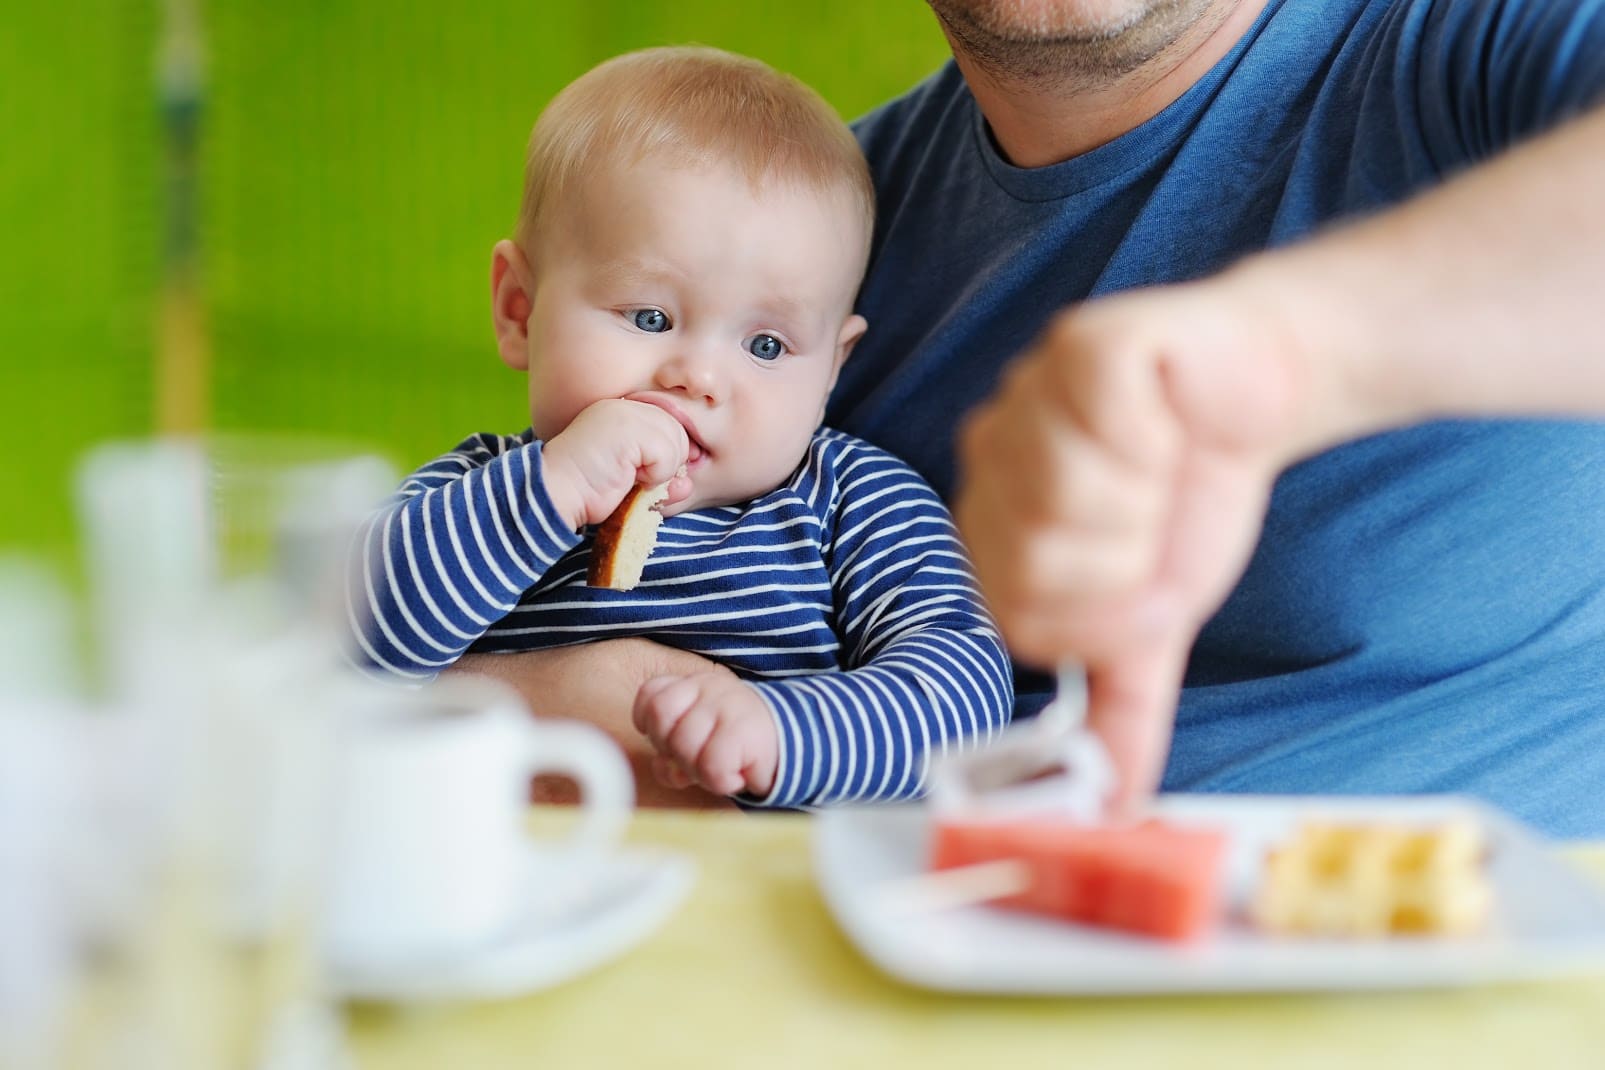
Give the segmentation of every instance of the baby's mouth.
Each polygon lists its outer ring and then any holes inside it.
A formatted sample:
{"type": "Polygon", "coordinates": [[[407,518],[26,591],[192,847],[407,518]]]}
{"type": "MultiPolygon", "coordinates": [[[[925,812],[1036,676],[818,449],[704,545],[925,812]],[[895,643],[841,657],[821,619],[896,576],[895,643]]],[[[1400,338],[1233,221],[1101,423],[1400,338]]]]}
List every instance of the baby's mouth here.
{"type": "Polygon", "coordinates": [[[703,459],[706,453],[702,446],[693,438],[688,438],[689,445],[687,459],[687,464],[693,464],[703,459]]]}

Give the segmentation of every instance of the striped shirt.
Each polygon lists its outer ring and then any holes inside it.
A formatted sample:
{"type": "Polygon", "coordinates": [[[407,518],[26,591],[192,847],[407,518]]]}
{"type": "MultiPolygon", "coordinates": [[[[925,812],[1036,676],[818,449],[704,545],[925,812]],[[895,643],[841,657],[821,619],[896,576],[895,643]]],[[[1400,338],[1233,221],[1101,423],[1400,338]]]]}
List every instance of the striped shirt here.
{"type": "Polygon", "coordinates": [[[929,756],[997,733],[1011,716],[1012,684],[1007,658],[944,505],[926,483],[897,458],[842,432],[817,431],[802,463],[786,484],[747,504],[694,510],[664,519],[639,587],[627,593],[584,584],[592,540],[567,529],[542,484],[541,443],[528,431],[519,436],[476,435],[413,474],[365,528],[357,545],[350,618],[361,652],[373,668],[402,677],[427,680],[465,653],[529,651],[613,638],[644,637],[718,661],[752,684],[772,711],[780,743],[776,785],[760,805],[793,807],[912,797],[922,791],[929,756]]]}

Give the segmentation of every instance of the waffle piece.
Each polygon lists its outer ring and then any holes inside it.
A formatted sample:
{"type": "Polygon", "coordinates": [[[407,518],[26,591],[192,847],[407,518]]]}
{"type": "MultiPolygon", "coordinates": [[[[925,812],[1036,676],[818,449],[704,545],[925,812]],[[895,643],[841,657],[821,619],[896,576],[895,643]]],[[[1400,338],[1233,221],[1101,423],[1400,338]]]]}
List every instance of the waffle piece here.
{"type": "Polygon", "coordinates": [[[1268,852],[1251,912],[1257,925],[1275,933],[1373,939],[1396,934],[1457,935],[1478,930],[1488,917],[1493,895],[1483,872],[1484,844],[1480,830],[1469,821],[1452,821],[1432,826],[1410,826],[1375,823],[1306,823],[1291,841],[1268,852]]]}

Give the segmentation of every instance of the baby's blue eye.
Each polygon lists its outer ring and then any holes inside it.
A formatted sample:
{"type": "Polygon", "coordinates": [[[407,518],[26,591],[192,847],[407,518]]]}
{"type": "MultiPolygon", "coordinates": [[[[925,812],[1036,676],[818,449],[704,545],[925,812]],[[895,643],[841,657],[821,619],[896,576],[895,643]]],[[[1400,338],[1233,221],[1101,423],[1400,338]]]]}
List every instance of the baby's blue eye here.
{"type": "Polygon", "coordinates": [[[747,348],[750,353],[761,360],[768,361],[778,360],[784,353],[787,347],[780,340],[769,334],[757,334],[747,342],[747,348]]]}
{"type": "Polygon", "coordinates": [[[659,333],[669,330],[670,326],[667,316],[660,310],[651,308],[642,308],[634,311],[632,315],[633,324],[639,329],[649,333],[659,333]]]}

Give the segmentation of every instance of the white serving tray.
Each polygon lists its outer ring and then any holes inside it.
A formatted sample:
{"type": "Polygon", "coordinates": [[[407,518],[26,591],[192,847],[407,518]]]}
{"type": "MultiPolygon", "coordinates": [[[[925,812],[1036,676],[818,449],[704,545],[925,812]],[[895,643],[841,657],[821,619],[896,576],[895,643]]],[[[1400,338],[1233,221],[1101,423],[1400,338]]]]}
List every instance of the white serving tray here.
{"type": "Polygon", "coordinates": [[[839,809],[817,815],[814,839],[815,874],[829,909],[852,943],[884,972],[918,987],[965,992],[1097,995],[1296,990],[1343,990],[1451,986],[1605,971],[1605,887],[1558,856],[1552,845],[1506,815],[1476,801],[1453,796],[1374,797],[1176,796],[1161,797],[1152,812],[1170,821],[1223,827],[1231,836],[1225,876],[1226,920],[1210,939],[1181,946],[981,905],[930,913],[896,912],[878,892],[888,882],[917,875],[927,867],[929,813],[920,806],[839,809]],[[1431,821],[1466,816],[1484,828],[1490,848],[1488,874],[1495,896],[1493,918],[1483,933],[1465,938],[1404,937],[1367,941],[1272,937],[1254,930],[1245,914],[1265,848],[1289,836],[1301,819],[1431,821]]]}

